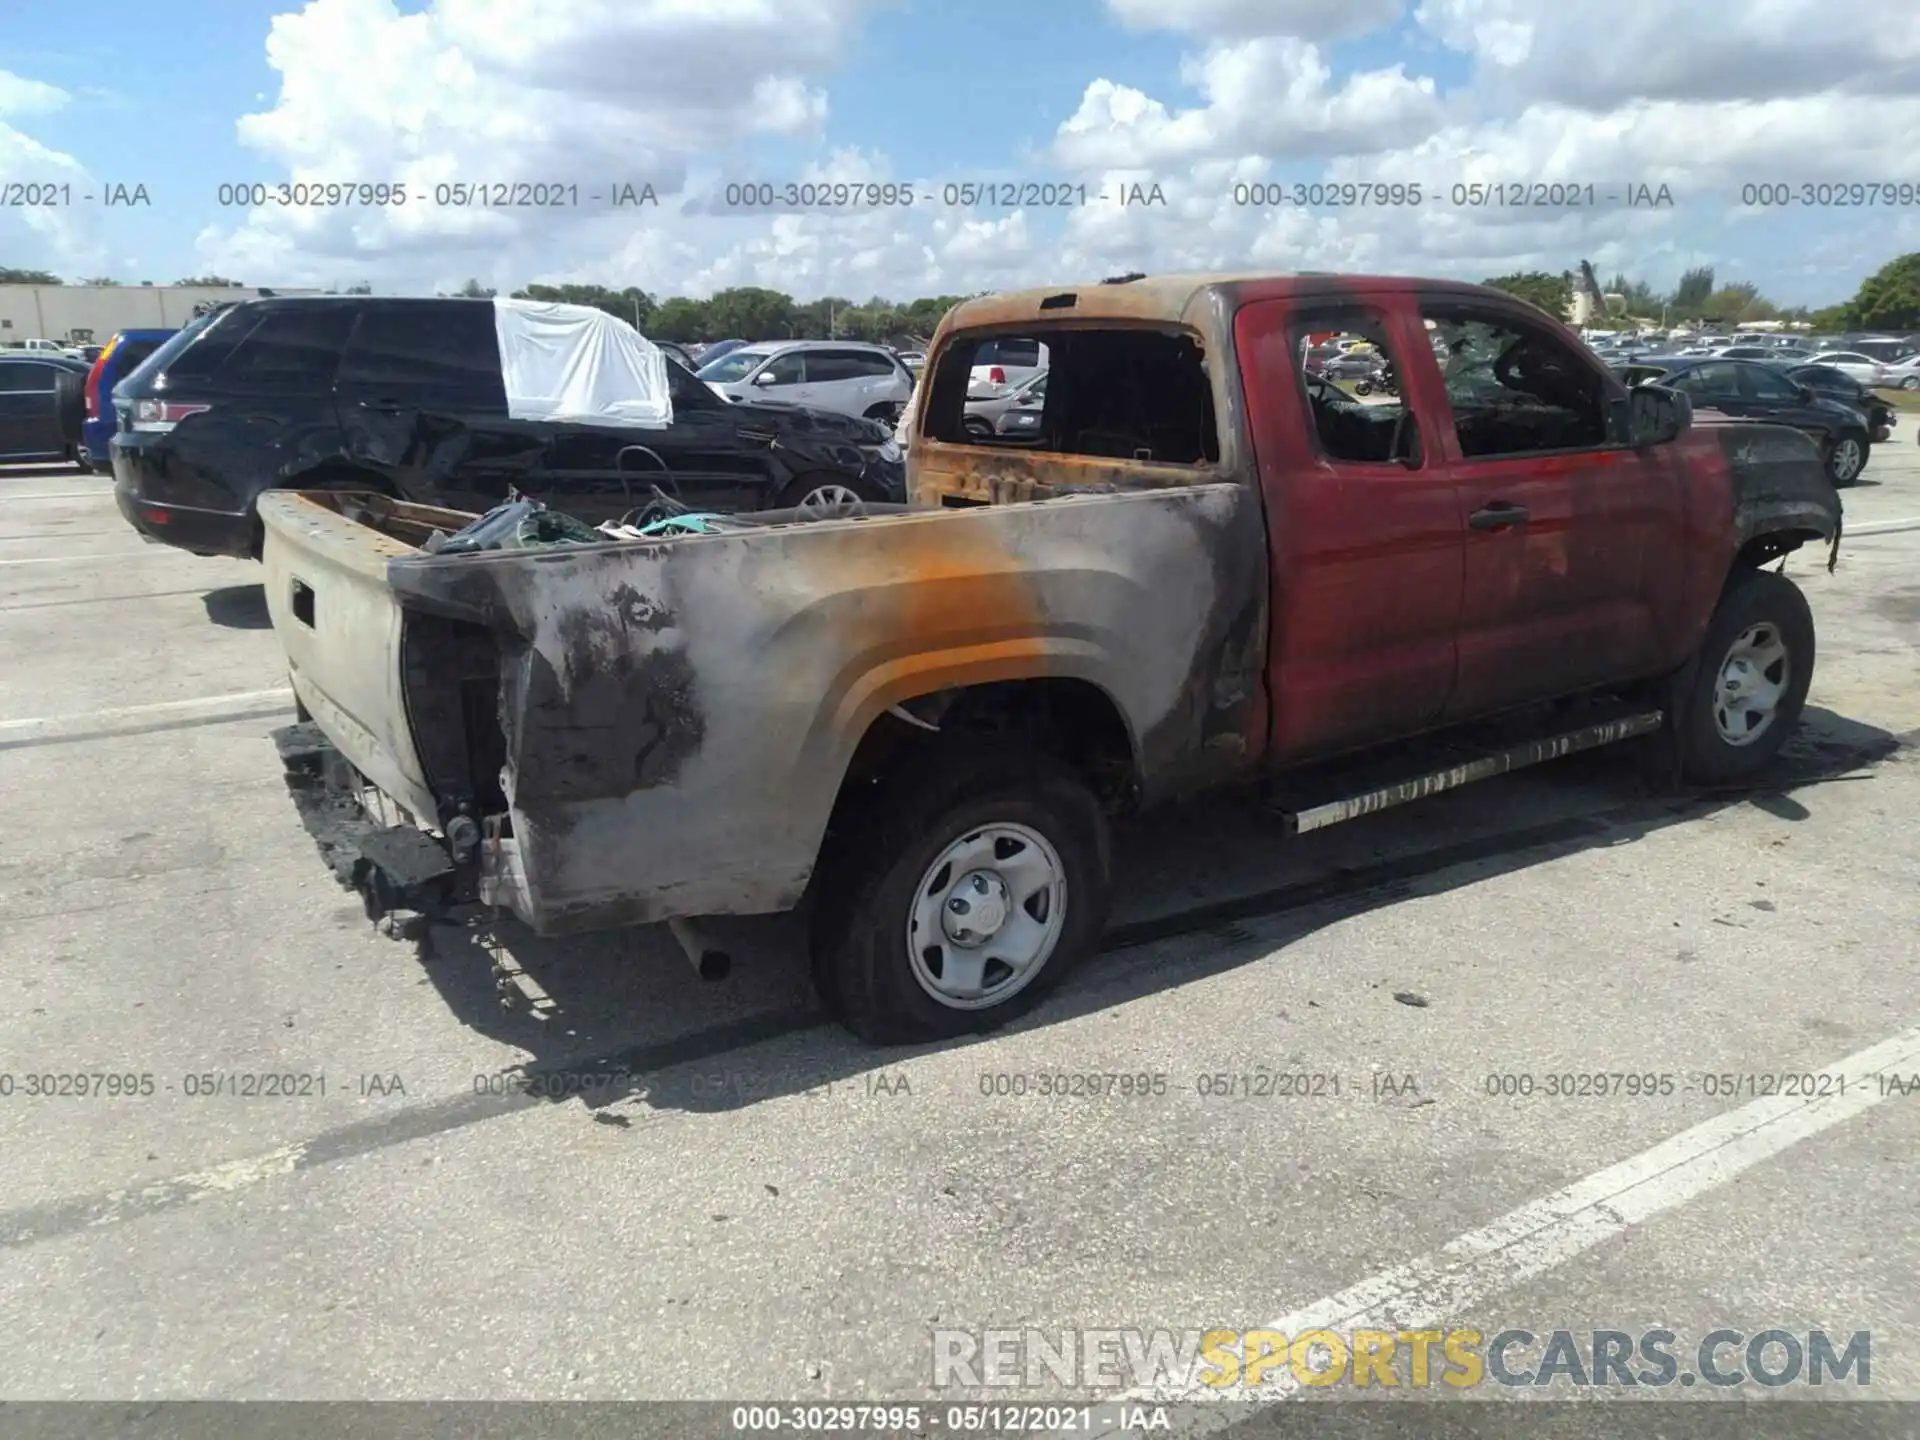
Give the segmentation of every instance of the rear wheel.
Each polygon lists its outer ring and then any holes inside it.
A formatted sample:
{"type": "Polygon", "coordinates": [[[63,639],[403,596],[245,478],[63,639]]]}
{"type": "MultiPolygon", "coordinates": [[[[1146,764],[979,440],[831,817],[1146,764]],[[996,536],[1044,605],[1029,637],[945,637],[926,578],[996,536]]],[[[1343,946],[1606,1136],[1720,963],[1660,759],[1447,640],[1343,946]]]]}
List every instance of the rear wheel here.
{"type": "Polygon", "coordinates": [[[1771,761],[1801,718],[1815,662],[1815,629],[1805,597],[1794,583],[1776,574],[1756,570],[1743,572],[1730,583],[1709,625],[1681,719],[1682,771],[1697,784],[1727,784],[1749,779],[1771,761]]]}
{"type": "Polygon", "coordinates": [[[72,455],[73,461],[79,471],[84,474],[92,474],[97,472],[98,467],[83,447],[76,447],[72,455]]]}
{"type": "Polygon", "coordinates": [[[963,420],[963,429],[969,437],[978,440],[990,439],[993,434],[993,426],[986,420],[980,416],[968,415],[963,420]]]}
{"type": "Polygon", "coordinates": [[[864,413],[864,418],[886,424],[890,428],[897,425],[905,407],[904,402],[881,402],[869,407],[864,413]]]}
{"type": "Polygon", "coordinates": [[[1025,1012],[1097,945],[1110,904],[1106,817],[1082,778],[1054,759],[1014,749],[966,747],[940,753],[893,780],[824,856],[810,939],[817,987],[842,1024],[872,1044],[902,1044],[991,1030],[1025,1012]]]}

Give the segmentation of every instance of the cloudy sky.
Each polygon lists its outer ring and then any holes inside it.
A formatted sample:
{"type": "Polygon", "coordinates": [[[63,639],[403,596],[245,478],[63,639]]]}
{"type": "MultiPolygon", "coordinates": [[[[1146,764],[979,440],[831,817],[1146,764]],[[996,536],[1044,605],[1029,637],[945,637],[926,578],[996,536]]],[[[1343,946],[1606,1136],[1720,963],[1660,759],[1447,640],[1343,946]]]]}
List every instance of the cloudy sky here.
{"type": "Polygon", "coordinates": [[[312,0],[303,6],[239,0],[96,0],[84,7],[7,4],[0,22],[0,264],[159,282],[213,270],[259,286],[370,283],[380,292],[577,279],[694,296],[731,284],[766,284],[800,296],[955,293],[1142,269],[1320,269],[1463,276],[1593,263],[1668,286],[1688,264],[1706,263],[1787,303],[1830,303],[1891,256],[1920,246],[1920,0],[1287,0],[312,0]],[[233,205],[234,187],[295,182],[405,186],[406,204],[233,205]],[[1904,183],[1905,206],[1742,205],[1744,186],[1904,183]],[[1575,205],[1473,204],[1469,186],[1576,186],[1575,205]],[[1385,196],[1400,203],[1322,205],[1292,187],[1331,183],[1339,199],[1385,196]],[[150,205],[107,205],[141,185],[150,205]]]}

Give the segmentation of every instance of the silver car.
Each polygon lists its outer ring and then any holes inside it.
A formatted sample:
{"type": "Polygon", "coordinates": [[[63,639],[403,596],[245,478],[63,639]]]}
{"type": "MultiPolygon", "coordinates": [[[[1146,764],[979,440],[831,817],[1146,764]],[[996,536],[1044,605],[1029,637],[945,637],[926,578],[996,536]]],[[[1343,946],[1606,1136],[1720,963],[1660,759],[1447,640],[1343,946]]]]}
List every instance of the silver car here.
{"type": "Polygon", "coordinates": [[[735,349],[702,367],[697,376],[723,397],[737,401],[782,402],[892,423],[899,417],[914,388],[914,377],[891,351],[879,345],[825,341],[758,342],[735,349]]]}
{"type": "Polygon", "coordinates": [[[1038,374],[1022,383],[999,394],[979,399],[970,398],[965,402],[963,424],[969,435],[975,438],[988,438],[996,434],[1005,434],[1001,422],[1009,411],[1021,406],[1039,406],[1044,402],[1047,371],[1042,369],[1038,374]]]}

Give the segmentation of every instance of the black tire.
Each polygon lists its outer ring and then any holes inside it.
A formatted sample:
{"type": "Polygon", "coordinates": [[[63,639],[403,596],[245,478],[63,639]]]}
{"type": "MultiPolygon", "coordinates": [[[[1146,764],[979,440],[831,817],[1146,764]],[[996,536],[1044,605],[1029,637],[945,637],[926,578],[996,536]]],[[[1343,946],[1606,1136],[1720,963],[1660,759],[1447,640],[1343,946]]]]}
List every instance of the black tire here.
{"type": "Polygon", "coordinates": [[[851,493],[859,500],[866,503],[885,503],[887,498],[879,488],[865,478],[830,472],[813,472],[796,477],[781,493],[774,508],[785,509],[799,508],[811,497],[831,486],[851,493]]]}
{"type": "Polygon", "coordinates": [[[903,402],[882,402],[869,407],[863,417],[884,424],[891,428],[897,425],[904,408],[903,402]]]}
{"type": "Polygon", "coordinates": [[[96,474],[99,468],[92,460],[84,447],[75,447],[73,454],[73,462],[82,474],[96,474]]]}
{"type": "Polygon", "coordinates": [[[963,418],[963,430],[969,438],[976,440],[990,439],[994,433],[992,425],[982,417],[969,415],[963,418]]]}
{"type": "Polygon", "coordinates": [[[1363,378],[1356,381],[1354,385],[1354,393],[1359,396],[1368,396],[1372,391],[1373,385],[1370,380],[1363,378]]]}
{"type": "Polygon", "coordinates": [[[62,442],[78,451],[80,446],[86,414],[86,376],[63,368],[56,373],[56,406],[62,442]]]}
{"type": "Polygon", "coordinates": [[[1804,595],[1791,581],[1770,572],[1749,570],[1740,572],[1727,586],[1703,639],[1686,698],[1678,718],[1682,774],[1695,784],[1724,785],[1749,780],[1772,760],[1800,720],[1812,676],[1816,654],[1814,623],[1804,595]],[[1784,684],[1769,722],[1751,741],[1736,745],[1723,734],[1718,712],[1723,673],[1737,640],[1769,626],[1784,646],[1784,669],[1759,671],[1762,679],[1784,684]]]}
{"type": "Polygon", "coordinates": [[[1836,487],[1851,486],[1865,470],[1870,453],[1870,442],[1863,431],[1843,431],[1828,443],[1824,460],[1829,478],[1836,487]]]}
{"type": "Polygon", "coordinates": [[[915,1043],[989,1031],[1027,1012],[1099,943],[1109,910],[1110,856],[1106,818],[1095,795],[1076,773],[1048,756],[1016,749],[952,746],[907,767],[827,845],[815,891],[810,940],[816,986],[835,1017],[859,1038],[876,1045],[915,1043]],[[1064,877],[1064,912],[1053,948],[1021,984],[996,1003],[973,1009],[957,1008],[935,998],[916,976],[907,941],[914,897],[923,878],[948,846],[993,823],[1024,826],[1052,846],[1064,877]]]}

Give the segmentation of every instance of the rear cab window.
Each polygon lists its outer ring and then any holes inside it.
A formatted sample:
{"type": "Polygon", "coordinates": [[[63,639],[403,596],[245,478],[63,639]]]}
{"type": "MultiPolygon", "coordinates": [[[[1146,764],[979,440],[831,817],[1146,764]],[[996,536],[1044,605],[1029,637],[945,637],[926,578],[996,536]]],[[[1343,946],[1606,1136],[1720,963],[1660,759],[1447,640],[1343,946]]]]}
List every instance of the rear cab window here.
{"type": "Polygon", "coordinates": [[[1222,456],[1208,361],[1196,334],[1159,327],[1087,325],[1046,330],[1044,343],[1037,336],[955,335],[935,360],[921,432],[930,441],[1020,453],[1094,457],[1163,466],[1214,466],[1222,456]],[[1039,366],[1045,357],[1047,383],[1031,396],[1042,402],[1039,424],[1017,434],[984,436],[969,432],[967,404],[979,397],[972,383],[974,368],[987,364],[1039,366]]]}

